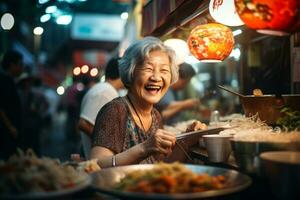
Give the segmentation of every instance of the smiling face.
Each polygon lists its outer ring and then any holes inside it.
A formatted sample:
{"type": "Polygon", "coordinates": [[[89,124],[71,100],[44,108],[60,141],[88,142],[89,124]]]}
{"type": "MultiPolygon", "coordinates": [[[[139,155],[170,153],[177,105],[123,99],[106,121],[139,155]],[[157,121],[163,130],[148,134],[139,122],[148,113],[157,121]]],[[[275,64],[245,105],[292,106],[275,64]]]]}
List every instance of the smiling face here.
{"type": "Polygon", "coordinates": [[[154,104],[160,101],[160,100],[165,94],[169,87],[171,82],[171,78],[170,61],[167,53],[157,50],[158,51],[153,51],[149,53],[149,57],[145,59],[144,63],[139,66],[136,66],[133,79],[134,79],[132,87],[130,88],[130,92],[134,95],[136,100],[142,103],[149,104],[154,104]]]}

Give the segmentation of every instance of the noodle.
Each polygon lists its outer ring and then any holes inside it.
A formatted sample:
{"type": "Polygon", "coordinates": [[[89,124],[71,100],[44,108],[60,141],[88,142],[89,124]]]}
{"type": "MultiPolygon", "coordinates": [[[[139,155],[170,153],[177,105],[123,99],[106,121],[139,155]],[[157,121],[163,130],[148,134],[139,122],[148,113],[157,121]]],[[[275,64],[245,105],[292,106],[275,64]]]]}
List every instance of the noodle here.
{"type": "Polygon", "coordinates": [[[73,187],[79,183],[83,182],[86,177],[79,173],[72,167],[67,165],[61,165],[59,161],[60,160],[56,160],[48,158],[39,158],[34,154],[32,150],[27,150],[26,154],[23,151],[19,150],[18,155],[14,155],[6,162],[1,161],[0,166],[0,193],[7,193],[11,194],[18,193],[18,194],[35,192],[42,192],[58,190],[73,187]]]}
{"type": "Polygon", "coordinates": [[[183,165],[178,163],[168,164],[162,163],[154,165],[153,169],[147,170],[137,170],[130,173],[125,176],[119,183],[115,185],[115,189],[133,192],[158,193],[184,193],[201,192],[215,189],[219,189],[224,187],[225,177],[221,175],[217,176],[211,176],[206,173],[198,174],[194,173],[183,165]]]}
{"type": "Polygon", "coordinates": [[[233,140],[237,141],[258,142],[276,142],[281,143],[300,142],[300,132],[298,131],[286,132],[281,130],[280,128],[276,127],[274,129],[266,124],[258,118],[258,114],[254,116],[250,117],[235,118],[230,122],[230,126],[235,128],[228,129],[220,132],[219,134],[222,135],[231,135],[233,136],[233,140]]]}

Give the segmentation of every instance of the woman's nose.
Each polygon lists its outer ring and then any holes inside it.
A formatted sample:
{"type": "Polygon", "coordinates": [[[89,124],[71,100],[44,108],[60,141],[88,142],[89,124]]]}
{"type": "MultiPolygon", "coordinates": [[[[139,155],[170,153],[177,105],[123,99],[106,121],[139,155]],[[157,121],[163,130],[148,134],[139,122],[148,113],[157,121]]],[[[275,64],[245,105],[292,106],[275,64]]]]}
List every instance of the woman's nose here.
{"type": "Polygon", "coordinates": [[[150,76],[151,80],[155,81],[159,81],[163,78],[161,78],[161,73],[158,71],[153,71],[151,78],[150,76]]]}

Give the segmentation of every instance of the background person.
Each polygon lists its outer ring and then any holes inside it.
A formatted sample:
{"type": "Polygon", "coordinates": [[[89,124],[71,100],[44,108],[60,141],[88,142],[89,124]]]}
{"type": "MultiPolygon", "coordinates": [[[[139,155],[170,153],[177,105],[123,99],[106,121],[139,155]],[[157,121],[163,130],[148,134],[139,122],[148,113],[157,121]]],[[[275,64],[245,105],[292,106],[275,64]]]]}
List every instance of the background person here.
{"type": "Polygon", "coordinates": [[[107,103],[120,95],[118,95],[118,90],[124,87],[122,82],[120,78],[118,66],[118,58],[113,58],[109,60],[109,61],[105,69],[105,82],[100,82],[95,85],[90,89],[88,91],[84,96],[81,105],[80,118],[78,124],[78,128],[80,129],[81,141],[83,149],[84,157],[88,160],[91,148],[91,142],[92,134],[97,114],[100,109],[107,103]]]}
{"type": "Polygon", "coordinates": [[[0,90],[1,94],[0,101],[0,159],[6,159],[15,152],[16,148],[18,145],[18,139],[21,133],[22,129],[22,111],[21,102],[15,80],[19,77],[23,70],[23,56],[18,51],[10,50],[4,54],[0,71],[0,90]]]}
{"type": "Polygon", "coordinates": [[[180,114],[182,111],[189,110],[199,107],[200,101],[198,98],[194,98],[183,100],[179,100],[178,95],[177,97],[177,92],[182,90],[186,88],[186,87],[189,83],[191,79],[196,73],[192,66],[190,64],[184,63],[180,65],[179,66],[179,78],[169,89],[166,94],[160,101],[157,105],[156,103],[156,107],[161,113],[163,118],[164,124],[171,125],[175,123],[180,121],[180,114]]]}

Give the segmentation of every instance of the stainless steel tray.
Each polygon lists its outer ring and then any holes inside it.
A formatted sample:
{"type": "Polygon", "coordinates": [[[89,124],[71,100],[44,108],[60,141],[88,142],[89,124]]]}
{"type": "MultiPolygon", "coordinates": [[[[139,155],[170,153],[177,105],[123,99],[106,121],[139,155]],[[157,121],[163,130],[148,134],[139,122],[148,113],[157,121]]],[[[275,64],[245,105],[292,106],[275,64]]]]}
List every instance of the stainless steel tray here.
{"type": "Polygon", "coordinates": [[[198,137],[205,135],[211,134],[215,134],[219,133],[219,132],[224,130],[228,128],[223,127],[219,127],[217,128],[211,128],[203,130],[193,131],[194,132],[189,132],[178,134],[176,135],[176,139],[179,140],[185,139],[191,137],[196,136],[200,136],[198,137]]]}
{"type": "Polygon", "coordinates": [[[189,168],[194,172],[197,173],[207,173],[210,175],[225,175],[226,179],[225,187],[221,189],[195,193],[187,193],[167,194],[149,193],[151,194],[144,193],[128,192],[116,190],[112,189],[114,185],[118,182],[128,173],[134,170],[149,169],[153,168],[154,165],[148,164],[150,165],[134,165],[126,166],[104,169],[96,173],[92,174],[93,179],[92,186],[98,192],[110,195],[124,199],[158,199],[162,200],[171,199],[197,199],[204,198],[221,196],[237,192],[242,190],[248,187],[252,182],[250,177],[239,172],[234,170],[209,166],[191,165],[184,165],[189,168]]]}

